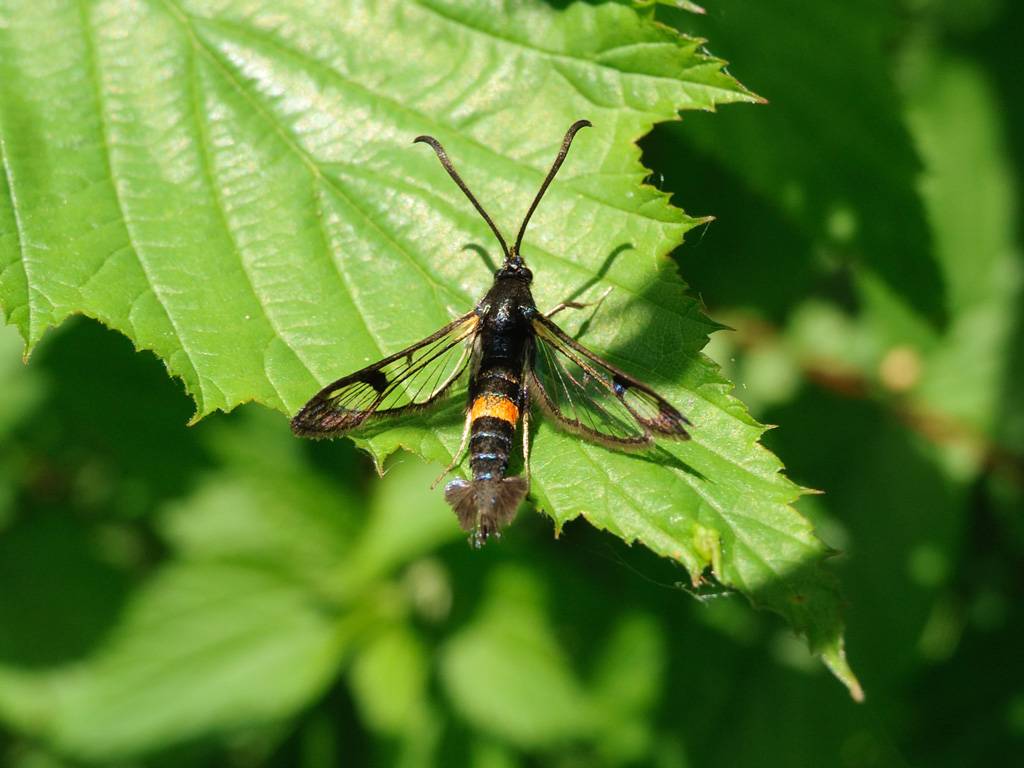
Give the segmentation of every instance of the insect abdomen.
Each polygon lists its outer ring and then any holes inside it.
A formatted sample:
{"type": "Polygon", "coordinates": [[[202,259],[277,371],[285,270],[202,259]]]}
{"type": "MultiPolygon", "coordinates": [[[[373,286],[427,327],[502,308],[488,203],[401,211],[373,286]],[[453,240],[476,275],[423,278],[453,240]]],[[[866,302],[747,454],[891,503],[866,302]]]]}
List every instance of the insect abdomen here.
{"type": "Polygon", "coordinates": [[[495,365],[478,371],[474,396],[470,408],[471,429],[470,446],[470,465],[475,480],[500,480],[505,474],[520,413],[520,375],[505,365],[495,365]]]}

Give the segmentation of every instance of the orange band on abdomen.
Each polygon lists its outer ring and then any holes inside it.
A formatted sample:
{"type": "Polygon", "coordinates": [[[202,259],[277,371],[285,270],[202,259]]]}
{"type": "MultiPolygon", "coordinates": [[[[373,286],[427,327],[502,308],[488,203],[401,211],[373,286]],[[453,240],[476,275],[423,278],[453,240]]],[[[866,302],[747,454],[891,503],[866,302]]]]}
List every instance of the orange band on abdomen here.
{"type": "Polygon", "coordinates": [[[471,421],[484,416],[496,418],[514,425],[518,423],[519,410],[513,401],[506,397],[495,395],[483,395],[478,397],[473,401],[471,409],[471,421]]]}

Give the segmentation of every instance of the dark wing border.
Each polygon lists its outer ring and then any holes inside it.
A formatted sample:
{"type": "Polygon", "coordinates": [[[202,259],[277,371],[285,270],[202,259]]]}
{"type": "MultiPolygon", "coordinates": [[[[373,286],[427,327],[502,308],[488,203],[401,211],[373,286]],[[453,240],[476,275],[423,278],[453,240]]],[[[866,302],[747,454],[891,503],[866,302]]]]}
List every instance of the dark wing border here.
{"type": "Polygon", "coordinates": [[[476,312],[472,310],[423,339],[360,370],[339,379],[326,386],[304,405],[291,421],[292,432],[302,437],[323,438],[341,435],[361,425],[370,419],[398,416],[428,407],[444,395],[467,368],[471,358],[479,322],[476,312]],[[398,388],[419,378],[432,364],[437,369],[427,374],[418,390],[411,396],[398,388]],[[443,375],[450,355],[459,346],[461,355],[447,375],[443,375]],[[428,382],[430,386],[424,399],[417,399],[428,382]],[[392,399],[399,404],[382,407],[392,399]],[[391,365],[404,359],[404,364],[391,365]],[[405,395],[409,402],[400,402],[405,395]]]}
{"type": "MultiPolygon", "coordinates": [[[[652,444],[654,435],[683,440],[690,439],[686,427],[692,423],[666,400],[650,387],[600,357],[573,339],[547,317],[538,314],[532,321],[535,334],[536,354],[544,352],[541,345],[546,345],[578,367],[605,392],[616,400],[635,423],[638,431],[634,434],[615,434],[609,431],[601,431],[593,421],[589,427],[578,418],[573,419],[562,411],[535,370],[531,370],[528,379],[536,401],[545,412],[570,431],[599,443],[626,450],[640,450],[652,444]]],[[[551,365],[561,366],[560,382],[551,382],[550,388],[560,385],[567,388],[566,381],[570,381],[580,396],[587,397],[584,386],[574,378],[554,354],[551,358],[551,365]]],[[[612,414],[591,396],[591,406],[622,428],[621,414],[612,414]]]]}

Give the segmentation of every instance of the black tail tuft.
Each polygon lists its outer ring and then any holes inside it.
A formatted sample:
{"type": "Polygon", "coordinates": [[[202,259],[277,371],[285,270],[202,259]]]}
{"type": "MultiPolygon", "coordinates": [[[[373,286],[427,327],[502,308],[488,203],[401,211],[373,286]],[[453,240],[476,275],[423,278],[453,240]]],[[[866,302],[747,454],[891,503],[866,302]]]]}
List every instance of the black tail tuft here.
{"type": "Polygon", "coordinates": [[[468,481],[459,479],[451,481],[445,488],[445,498],[452,507],[463,529],[470,532],[473,545],[479,548],[491,536],[500,537],[500,529],[512,521],[521,502],[527,493],[528,485],[525,477],[516,476],[497,480],[482,480],[468,481]]]}

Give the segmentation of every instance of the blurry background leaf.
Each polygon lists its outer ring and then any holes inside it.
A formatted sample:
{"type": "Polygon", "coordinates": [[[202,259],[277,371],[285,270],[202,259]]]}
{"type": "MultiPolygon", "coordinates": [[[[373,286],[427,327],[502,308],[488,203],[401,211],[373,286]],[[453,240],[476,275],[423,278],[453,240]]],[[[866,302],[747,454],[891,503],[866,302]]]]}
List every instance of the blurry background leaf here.
{"type": "Polygon", "coordinates": [[[663,628],[648,614],[628,614],[623,615],[605,644],[595,670],[593,684],[595,697],[606,714],[606,725],[599,745],[611,762],[626,762],[640,760],[650,751],[652,734],[648,721],[660,697],[666,664],[666,644],[663,628]]]}
{"type": "Polygon", "coordinates": [[[796,0],[772,0],[754,5],[738,0],[720,0],[704,16],[680,15],[672,19],[682,27],[706,35],[726,58],[742,57],[743,72],[750,72],[750,86],[770,102],[765,110],[729,110],[709,120],[696,116],[685,124],[662,127],[651,145],[649,161],[671,182],[678,178],[698,192],[680,196],[687,207],[721,217],[711,236],[726,239],[744,265],[746,279],[740,283],[729,280],[697,249],[685,259],[688,275],[714,304],[724,302],[784,308],[774,292],[759,290],[770,275],[786,274],[788,285],[782,288],[782,297],[796,297],[825,279],[827,268],[844,259],[863,263],[909,309],[933,324],[945,321],[948,299],[916,186],[920,164],[901,114],[884,47],[892,32],[897,10],[886,0],[871,0],[853,5],[836,2],[817,3],[810,7],[796,0]],[[769,224],[756,214],[756,228],[739,226],[741,221],[721,219],[734,209],[726,200],[719,206],[722,171],[739,182],[749,206],[781,214],[782,221],[769,224]],[[824,247],[813,257],[799,243],[808,239],[824,247]],[[792,253],[774,246],[779,238],[794,239],[792,253]],[[694,149],[679,152],[680,144],[694,149]]]}
{"type": "MultiPolygon", "coordinates": [[[[314,473],[299,444],[265,412],[253,411],[192,431],[213,463],[193,479],[194,486],[158,513],[154,532],[174,558],[151,568],[147,532],[121,528],[90,513],[80,522],[48,512],[16,522],[0,541],[0,586],[11,597],[0,604],[0,710],[8,720],[72,755],[102,761],[163,748],[210,734],[247,732],[294,713],[332,683],[345,656],[415,607],[414,585],[384,585],[388,573],[459,532],[440,498],[387,546],[373,532],[395,515],[393,500],[423,487],[429,468],[401,465],[381,483],[376,502],[366,504],[363,493],[327,473],[314,473]],[[129,590],[133,572],[144,576],[129,590]]],[[[78,324],[68,331],[79,347],[109,357],[104,337],[78,324]]],[[[125,365],[124,348],[116,364],[144,379],[158,373],[153,366],[125,365]]],[[[123,416],[130,422],[161,417],[130,406],[123,416]]],[[[353,453],[339,445],[334,458],[353,453]]]]}
{"type": "Polygon", "coordinates": [[[54,721],[47,725],[48,734],[60,748],[85,757],[106,759],[233,727],[257,725],[290,713],[325,686],[333,675],[347,636],[333,623],[327,606],[318,606],[302,588],[264,569],[231,564],[193,563],[162,569],[132,600],[103,651],[86,668],[69,672],[65,680],[58,681],[54,721]]]}
{"type": "Polygon", "coordinates": [[[573,674],[545,619],[541,602],[545,597],[542,585],[523,571],[505,569],[493,575],[486,601],[480,615],[464,630],[453,638],[443,651],[442,664],[445,685],[457,711],[479,729],[508,740],[519,747],[532,748],[568,743],[588,735],[597,725],[592,703],[582,685],[573,674]]]}
{"type": "MultiPolygon", "coordinates": [[[[718,317],[739,329],[736,335],[718,335],[709,350],[739,384],[738,391],[759,417],[784,426],[765,441],[787,459],[795,480],[827,493],[800,503],[825,540],[844,552],[836,564],[850,590],[851,646],[864,653],[869,716],[814,717],[822,702],[809,686],[782,692],[776,683],[749,682],[743,691],[768,690],[800,712],[776,709],[765,699],[742,697],[742,732],[755,735],[724,757],[720,748],[705,755],[714,761],[758,765],[765,759],[756,746],[770,737],[807,750],[797,762],[827,762],[832,748],[850,765],[915,762],[908,754],[952,766],[976,749],[994,756],[1022,732],[1014,724],[1020,686],[985,676],[985,696],[957,703],[954,686],[966,683],[980,647],[998,654],[1018,623],[1008,602],[1020,594],[1020,512],[1024,507],[1024,462],[1013,415],[1021,412],[1019,319],[1022,295],[1020,230],[1021,118],[1008,77],[1023,16],[1016,5],[980,2],[961,14],[956,4],[922,3],[905,27],[888,23],[877,29],[900,43],[898,59],[878,57],[881,86],[906,98],[906,112],[884,115],[881,124],[905,123],[923,164],[923,173],[903,175],[903,194],[918,194],[945,293],[947,324],[937,325],[866,260],[837,261],[840,244],[822,233],[820,219],[793,216],[782,186],[771,192],[729,157],[736,136],[726,129],[750,117],[739,110],[721,114],[723,132],[709,130],[693,143],[685,125],[656,133],[646,144],[645,160],[664,174],[660,180],[690,207],[702,195],[719,218],[680,260],[718,317]],[[936,732],[936,722],[962,722],[965,717],[984,735],[948,739],[936,732]],[[910,745],[902,728],[882,726],[893,717],[909,717],[916,740],[910,745]],[[784,730],[793,721],[814,724],[814,741],[784,730]]],[[[793,79],[790,67],[787,81],[771,86],[749,79],[779,119],[830,120],[837,110],[788,114],[813,89],[815,74],[793,79]]],[[[728,3],[702,23],[719,51],[729,56],[728,35],[756,18],[753,12],[726,14],[728,3]]],[[[836,181],[820,176],[815,205],[843,187],[844,154],[809,143],[836,181]]],[[[781,162],[804,135],[776,130],[767,121],[757,139],[772,162],[781,162]]],[[[784,14],[788,28],[847,13],[835,3],[784,14]]],[[[870,3],[862,16],[834,29],[827,42],[839,46],[872,15],[870,3]]],[[[864,173],[865,193],[885,200],[891,191],[883,174],[864,173]]],[[[877,134],[871,145],[881,157],[902,145],[877,134]]],[[[778,36],[760,34],[739,49],[774,46],[778,36]]],[[[792,48],[799,54],[814,51],[824,38],[812,35],[792,48]]],[[[905,205],[881,220],[887,226],[904,225],[905,205]]],[[[863,75],[862,56],[845,78],[855,86],[863,75]]],[[[863,136],[872,136],[871,115],[858,111],[863,136]]],[[[803,187],[815,179],[801,170],[803,187]]]]}

